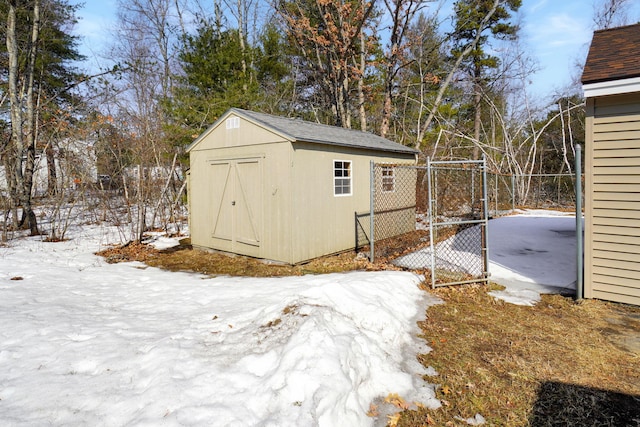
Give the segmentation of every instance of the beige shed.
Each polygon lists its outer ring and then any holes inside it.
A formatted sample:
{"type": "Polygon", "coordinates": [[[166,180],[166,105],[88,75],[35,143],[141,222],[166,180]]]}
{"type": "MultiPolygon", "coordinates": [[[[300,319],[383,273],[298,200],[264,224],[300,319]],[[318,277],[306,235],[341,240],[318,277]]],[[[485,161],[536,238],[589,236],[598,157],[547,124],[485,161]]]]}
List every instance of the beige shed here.
{"type": "MultiPolygon", "coordinates": [[[[370,162],[416,164],[418,151],[372,134],[233,108],[224,114],[188,147],[190,157],[189,198],[191,241],[195,247],[209,248],[243,255],[295,264],[325,255],[355,248],[355,213],[370,210],[370,162]]],[[[415,229],[415,215],[410,226],[415,229]]]]}
{"type": "Polygon", "coordinates": [[[640,305],[640,33],[640,24],[595,31],[582,77],[582,82],[586,100],[585,196],[585,244],[584,297],[640,305]]]}

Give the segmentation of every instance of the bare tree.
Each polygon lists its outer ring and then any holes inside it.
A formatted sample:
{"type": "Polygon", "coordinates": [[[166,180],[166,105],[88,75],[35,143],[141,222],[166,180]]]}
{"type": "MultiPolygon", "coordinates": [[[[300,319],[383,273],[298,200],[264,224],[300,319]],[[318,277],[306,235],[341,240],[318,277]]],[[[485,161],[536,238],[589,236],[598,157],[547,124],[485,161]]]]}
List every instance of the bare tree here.
{"type": "Polygon", "coordinates": [[[6,42],[9,62],[8,78],[11,124],[11,135],[10,146],[5,149],[5,170],[9,171],[8,178],[13,182],[8,186],[13,193],[12,198],[22,206],[23,212],[23,221],[26,221],[32,235],[38,234],[37,219],[32,207],[31,194],[33,183],[33,175],[35,164],[35,152],[37,135],[36,118],[36,101],[34,93],[35,68],[38,40],[40,33],[40,0],[34,0],[33,5],[30,10],[31,17],[31,33],[26,53],[26,66],[21,70],[19,66],[19,59],[20,55],[17,38],[17,10],[23,3],[16,0],[10,0],[8,5],[6,42]]]}
{"type": "Polygon", "coordinates": [[[628,13],[631,2],[628,0],[600,0],[599,5],[597,1],[594,5],[594,16],[593,18],[595,29],[606,29],[619,26],[627,25],[631,22],[628,13]]]}
{"type": "Polygon", "coordinates": [[[386,11],[391,19],[391,24],[389,34],[389,42],[385,54],[383,67],[384,69],[384,97],[383,101],[380,134],[383,138],[388,134],[392,112],[393,99],[395,95],[397,76],[400,71],[410,63],[406,57],[406,52],[408,48],[407,39],[406,35],[417,14],[425,7],[427,3],[434,0],[384,0],[386,11]]]}
{"type": "Polygon", "coordinates": [[[110,99],[108,105],[100,108],[106,109],[120,121],[120,130],[128,135],[128,147],[124,157],[116,160],[120,166],[120,184],[131,221],[131,240],[141,240],[146,229],[154,227],[157,218],[159,190],[166,175],[176,176],[169,172],[171,158],[175,155],[175,150],[165,136],[164,127],[169,120],[163,103],[171,97],[175,72],[174,55],[175,42],[186,25],[181,10],[183,3],[175,0],[121,0],[120,4],[116,43],[112,48],[112,57],[125,64],[120,74],[121,78],[112,82],[112,86],[116,89],[115,96],[110,99]]]}
{"type": "MultiPolygon", "coordinates": [[[[438,108],[442,102],[445,93],[462,63],[472,52],[475,49],[482,37],[482,32],[478,31],[475,36],[458,55],[445,79],[441,81],[439,90],[434,101],[429,109],[429,112],[422,126],[419,130],[416,139],[415,148],[420,149],[423,138],[433,121],[437,113],[438,108]]],[[[480,21],[479,28],[485,28],[490,21],[503,0],[494,0],[491,6],[484,17],[480,21]]]]}

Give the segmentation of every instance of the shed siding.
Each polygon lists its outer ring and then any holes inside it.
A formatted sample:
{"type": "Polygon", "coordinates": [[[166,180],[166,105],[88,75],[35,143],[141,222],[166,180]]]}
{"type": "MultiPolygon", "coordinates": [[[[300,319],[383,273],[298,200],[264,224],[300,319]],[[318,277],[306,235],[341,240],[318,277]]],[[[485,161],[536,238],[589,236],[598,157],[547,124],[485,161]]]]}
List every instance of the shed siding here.
{"type": "MultiPolygon", "coordinates": [[[[197,247],[210,248],[262,258],[284,260],[289,261],[291,235],[289,211],[291,188],[290,170],[291,144],[287,141],[250,144],[242,146],[216,148],[225,137],[226,129],[217,128],[198,147],[190,152],[191,169],[190,210],[190,224],[192,232],[192,244],[197,247]],[[219,204],[222,199],[222,183],[212,175],[216,167],[227,162],[241,162],[252,159],[259,160],[260,179],[244,186],[246,197],[259,201],[260,213],[252,211],[252,224],[246,217],[244,223],[245,230],[239,229],[235,242],[230,236],[226,239],[214,227],[221,219],[216,217],[220,212],[219,204]],[[242,238],[255,232],[259,239],[259,243],[242,238]],[[257,229],[245,229],[250,225],[255,225],[257,229]]],[[[240,220],[246,211],[227,220],[240,220]]],[[[254,129],[246,127],[250,134],[254,134],[254,129]]],[[[238,200],[237,207],[242,207],[238,200]]],[[[274,140],[272,135],[268,140],[274,140]]]]}
{"type": "MultiPolygon", "coordinates": [[[[327,151],[323,145],[295,142],[294,147],[292,202],[291,216],[293,223],[294,234],[292,245],[292,256],[294,263],[345,250],[353,249],[355,245],[355,213],[370,210],[370,160],[379,163],[396,163],[415,164],[414,159],[402,154],[395,155],[391,153],[376,153],[366,150],[344,147],[332,147],[332,151],[327,151]],[[352,161],[352,194],[348,196],[334,196],[333,179],[333,160],[352,161]]],[[[413,212],[411,226],[415,230],[415,212],[413,212]]]]}
{"type": "MultiPolygon", "coordinates": [[[[352,249],[355,245],[355,212],[369,211],[369,161],[415,164],[415,152],[397,149],[396,144],[382,144],[382,148],[377,148],[378,140],[369,141],[365,135],[345,132],[344,145],[336,143],[301,142],[286,132],[289,125],[295,130],[302,126],[299,122],[283,121],[285,128],[278,130],[259,120],[255,122],[232,111],[206,130],[189,148],[191,166],[189,192],[190,223],[192,244],[197,247],[208,248],[295,264],[324,255],[352,249]],[[350,161],[352,169],[351,195],[334,196],[334,160],[350,161]]],[[[411,212],[406,223],[415,228],[415,212],[411,212]]],[[[319,127],[317,132],[336,130],[319,127]]]]}
{"type": "Polygon", "coordinates": [[[228,118],[237,120],[237,127],[227,129],[226,123],[220,123],[217,127],[210,129],[201,137],[202,139],[197,146],[197,150],[217,149],[221,148],[242,146],[270,144],[284,141],[282,137],[241,117],[231,114],[228,118]]]}
{"type": "Polygon", "coordinates": [[[587,100],[587,136],[585,222],[586,231],[589,238],[585,239],[585,297],[596,298],[640,305],[640,229],[639,225],[640,215],[640,101],[636,94],[603,97],[587,100]]]}

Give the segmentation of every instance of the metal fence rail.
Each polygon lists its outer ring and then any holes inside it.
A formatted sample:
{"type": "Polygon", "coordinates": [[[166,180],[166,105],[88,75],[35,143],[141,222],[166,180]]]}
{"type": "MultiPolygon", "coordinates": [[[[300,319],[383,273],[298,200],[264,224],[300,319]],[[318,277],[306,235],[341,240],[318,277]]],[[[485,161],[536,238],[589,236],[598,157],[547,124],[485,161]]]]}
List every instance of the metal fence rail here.
{"type": "Polygon", "coordinates": [[[431,271],[432,286],[488,281],[488,218],[509,212],[518,207],[539,208],[572,208],[575,204],[575,174],[557,174],[504,175],[487,172],[486,160],[448,161],[428,161],[424,166],[396,164],[371,164],[371,204],[369,212],[355,212],[357,249],[369,247],[370,261],[388,262],[407,269],[431,271]]]}
{"type": "MultiPolygon", "coordinates": [[[[539,208],[553,208],[574,209],[576,204],[575,195],[575,174],[529,174],[511,175],[488,173],[488,187],[489,205],[492,215],[497,215],[501,212],[512,210],[518,207],[539,208]]],[[[584,174],[581,179],[584,180],[584,174]]]]}
{"type": "Polygon", "coordinates": [[[483,281],[488,281],[489,274],[488,268],[487,233],[488,213],[487,204],[488,203],[486,165],[485,159],[477,161],[432,161],[428,158],[427,162],[429,204],[430,243],[432,287],[483,281]],[[441,182],[446,182],[450,191],[445,191],[441,182]]]}
{"type": "Polygon", "coordinates": [[[431,270],[432,286],[438,286],[483,281],[488,277],[486,253],[486,227],[487,217],[486,170],[484,161],[448,162],[430,162],[425,166],[382,164],[371,164],[371,209],[369,215],[356,213],[356,238],[360,245],[370,244],[370,260],[382,259],[404,268],[422,270],[431,270]],[[368,236],[365,230],[369,225],[368,236]]]}

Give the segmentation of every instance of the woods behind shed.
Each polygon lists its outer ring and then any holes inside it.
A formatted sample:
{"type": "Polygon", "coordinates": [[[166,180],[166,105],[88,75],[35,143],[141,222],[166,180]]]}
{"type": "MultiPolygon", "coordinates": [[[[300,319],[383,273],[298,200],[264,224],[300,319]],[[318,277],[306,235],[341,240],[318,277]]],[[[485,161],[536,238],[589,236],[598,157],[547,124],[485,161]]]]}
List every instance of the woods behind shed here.
{"type": "MultiPolygon", "coordinates": [[[[237,109],[230,109],[192,143],[188,150],[190,156],[189,197],[191,240],[195,246],[295,264],[321,256],[355,248],[355,212],[369,211],[370,202],[370,162],[416,164],[418,151],[369,133],[237,109]]],[[[412,219],[406,229],[397,233],[412,231],[416,222],[412,219]]]]}

